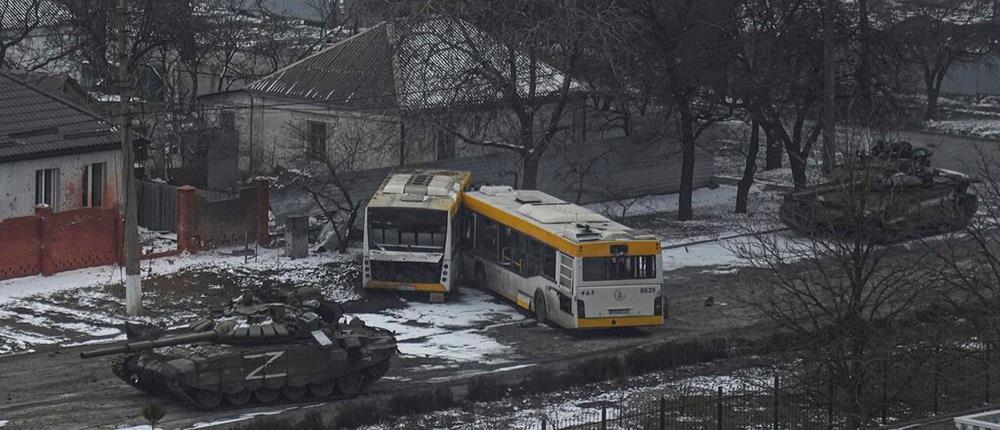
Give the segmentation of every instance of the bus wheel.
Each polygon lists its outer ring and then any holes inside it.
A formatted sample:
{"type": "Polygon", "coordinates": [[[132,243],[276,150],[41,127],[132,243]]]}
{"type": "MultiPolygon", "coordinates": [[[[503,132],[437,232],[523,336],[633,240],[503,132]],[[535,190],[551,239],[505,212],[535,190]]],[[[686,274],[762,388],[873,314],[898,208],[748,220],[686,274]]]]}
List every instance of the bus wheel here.
{"type": "Polygon", "coordinates": [[[533,307],[536,315],[536,319],[538,324],[545,324],[547,319],[547,309],[545,297],[541,289],[535,291],[533,307]]]}
{"type": "Polygon", "coordinates": [[[476,262],[474,276],[476,284],[476,288],[482,289],[486,289],[486,279],[485,270],[482,262],[476,262]]]}

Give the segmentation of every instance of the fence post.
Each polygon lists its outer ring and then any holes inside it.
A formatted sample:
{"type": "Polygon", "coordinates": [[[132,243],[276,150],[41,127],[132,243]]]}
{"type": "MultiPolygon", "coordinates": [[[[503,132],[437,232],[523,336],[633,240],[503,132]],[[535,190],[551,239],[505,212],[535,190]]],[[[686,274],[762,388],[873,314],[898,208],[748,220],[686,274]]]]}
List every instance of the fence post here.
{"type": "Polygon", "coordinates": [[[827,411],[828,429],[833,429],[833,413],[834,395],[833,370],[831,365],[828,386],[828,406],[827,411]]]}
{"type": "Polygon", "coordinates": [[[933,397],[934,395],[933,410],[934,414],[937,415],[939,411],[939,374],[938,367],[936,366],[934,367],[933,386],[933,397]]]}
{"type": "Polygon", "coordinates": [[[985,356],[986,354],[985,369],[985,391],[984,389],[985,404],[990,404],[990,390],[991,382],[990,365],[991,363],[990,358],[990,354],[991,342],[987,342],[986,347],[985,356]]]}
{"type": "Polygon", "coordinates": [[[40,256],[39,265],[40,273],[44,276],[52,275],[55,271],[52,262],[53,231],[52,218],[52,210],[48,205],[40,204],[35,207],[35,215],[39,218],[40,226],[40,256]]]}
{"type": "Polygon", "coordinates": [[[602,406],[601,417],[601,430],[607,430],[607,411],[606,406],[602,406]]]}
{"type": "Polygon", "coordinates": [[[881,363],[881,370],[882,400],[881,423],[885,426],[887,419],[887,412],[888,402],[887,387],[888,371],[887,362],[884,358],[881,363]]]}
{"type": "Polygon", "coordinates": [[[662,394],[659,403],[659,430],[666,430],[666,426],[665,411],[666,405],[665,396],[662,394]]]}
{"type": "Polygon", "coordinates": [[[780,395],[780,376],[776,374],[774,378],[773,409],[773,430],[778,430],[779,426],[780,395]]]}
{"type": "Polygon", "coordinates": [[[187,185],[178,188],[177,193],[178,215],[176,224],[177,236],[177,247],[178,251],[187,251],[191,252],[195,251],[197,246],[192,239],[197,234],[194,224],[195,216],[195,188],[187,185]]]}
{"type": "Polygon", "coordinates": [[[716,416],[717,414],[717,430],[723,430],[723,389],[720,385],[717,389],[716,416]]]}
{"type": "Polygon", "coordinates": [[[257,187],[256,212],[256,230],[254,234],[257,244],[263,244],[266,246],[270,243],[269,230],[269,184],[266,179],[261,179],[256,182],[257,187]]]}
{"type": "Polygon", "coordinates": [[[541,424],[541,430],[545,430],[547,429],[546,422],[546,418],[544,417],[542,417],[541,424]]]}

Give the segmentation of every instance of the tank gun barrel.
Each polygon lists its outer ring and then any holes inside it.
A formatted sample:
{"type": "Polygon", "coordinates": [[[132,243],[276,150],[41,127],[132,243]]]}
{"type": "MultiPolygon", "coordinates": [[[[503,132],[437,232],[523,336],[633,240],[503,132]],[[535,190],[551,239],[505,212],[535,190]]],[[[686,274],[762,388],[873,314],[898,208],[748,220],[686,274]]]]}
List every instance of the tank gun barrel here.
{"type": "Polygon", "coordinates": [[[215,331],[204,332],[185,334],[173,336],[167,336],[155,339],[131,342],[126,342],[113,346],[86,351],[80,353],[80,358],[90,358],[102,356],[143,351],[163,347],[187,344],[204,341],[216,341],[219,337],[219,333],[215,331]]]}

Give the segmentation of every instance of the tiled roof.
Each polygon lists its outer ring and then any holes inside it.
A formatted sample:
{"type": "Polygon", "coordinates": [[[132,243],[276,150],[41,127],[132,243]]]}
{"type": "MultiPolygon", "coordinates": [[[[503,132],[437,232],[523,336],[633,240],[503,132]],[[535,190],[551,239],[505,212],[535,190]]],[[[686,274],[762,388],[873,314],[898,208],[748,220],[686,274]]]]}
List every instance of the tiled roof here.
{"type": "Polygon", "coordinates": [[[55,155],[112,149],[118,146],[119,139],[114,127],[106,121],[63,99],[48,94],[0,70],[0,162],[44,157],[55,155]]]}
{"type": "MultiPolygon", "coordinates": [[[[383,23],[280,70],[251,84],[248,89],[255,93],[346,108],[405,109],[418,109],[460,104],[465,105],[497,101],[503,97],[503,90],[485,76],[491,71],[506,73],[510,50],[467,22],[445,18],[437,18],[423,21],[404,20],[394,23],[383,23]]],[[[541,63],[537,75],[536,94],[543,96],[559,90],[565,76],[549,65],[541,63]]],[[[515,90],[522,96],[526,96],[529,80],[527,68],[529,58],[515,51],[514,56],[520,72],[515,90]]]]}
{"type": "Polygon", "coordinates": [[[395,104],[395,86],[393,82],[393,57],[388,35],[389,25],[381,24],[375,27],[336,44],[316,54],[284,68],[251,84],[248,88],[254,92],[289,98],[309,100],[343,106],[362,107],[388,107],[395,104]]]}

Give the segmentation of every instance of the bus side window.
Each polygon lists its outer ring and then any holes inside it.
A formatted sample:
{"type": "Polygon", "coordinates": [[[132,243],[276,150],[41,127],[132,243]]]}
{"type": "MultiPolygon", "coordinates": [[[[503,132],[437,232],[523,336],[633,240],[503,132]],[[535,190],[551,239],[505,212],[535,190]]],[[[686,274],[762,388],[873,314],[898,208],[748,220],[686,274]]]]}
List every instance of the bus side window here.
{"type": "Polygon", "coordinates": [[[550,280],[555,281],[556,252],[553,248],[543,244],[540,245],[543,258],[542,261],[542,274],[550,280]]]}
{"type": "Polygon", "coordinates": [[[524,269],[523,274],[528,277],[541,275],[541,256],[540,243],[531,237],[525,237],[525,241],[526,245],[524,259],[525,257],[524,269]]]}
{"type": "Polygon", "coordinates": [[[513,265],[515,260],[515,244],[516,240],[515,236],[516,234],[510,227],[501,225],[499,228],[499,250],[500,248],[499,262],[504,265],[513,265]]]}
{"type": "Polygon", "coordinates": [[[497,235],[498,231],[497,226],[492,220],[482,216],[477,216],[476,232],[477,232],[476,248],[477,253],[486,260],[497,260],[498,247],[497,235]]]}

